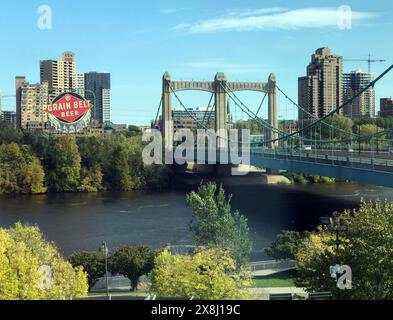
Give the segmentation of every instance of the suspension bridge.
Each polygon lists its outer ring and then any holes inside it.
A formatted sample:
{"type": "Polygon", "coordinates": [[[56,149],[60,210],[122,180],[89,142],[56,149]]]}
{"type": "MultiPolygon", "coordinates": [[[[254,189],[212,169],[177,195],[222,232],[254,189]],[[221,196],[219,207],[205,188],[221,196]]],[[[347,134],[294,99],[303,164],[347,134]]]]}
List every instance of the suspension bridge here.
{"type": "MultiPolygon", "coordinates": [[[[215,114],[214,127],[217,133],[227,130],[230,124],[230,117],[228,117],[228,102],[247,116],[252,123],[256,124],[263,138],[259,141],[251,144],[251,151],[250,158],[252,166],[264,168],[271,170],[283,170],[300,173],[311,174],[375,185],[393,187],[393,128],[378,129],[374,133],[362,135],[336,125],[334,119],[337,114],[341,114],[344,107],[353,102],[366,91],[374,87],[380,81],[393,69],[392,65],[355,95],[331,111],[321,118],[309,113],[306,109],[296,103],[279,85],[275,75],[271,73],[266,82],[229,82],[224,73],[217,73],[213,81],[173,81],[167,71],[164,75],[161,100],[158,109],[155,124],[162,110],[162,115],[160,128],[165,141],[166,152],[173,152],[173,140],[174,134],[172,126],[172,99],[174,98],[196,123],[198,128],[207,128],[207,123],[212,112],[215,114]],[[209,104],[206,110],[206,119],[198,121],[181,100],[178,93],[186,90],[203,91],[211,93],[209,104]],[[253,91],[262,93],[261,103],[255,107],[249,107],[237,96],[239,91],[253,91]],[[260,116],[267,99],[267,120],[260,116]],[[279,110],[279,98],[285,100],[286,110],[279,110]],[[288,117],[288,105],[296,113],[296,117],[288,117]],[[296,128],[284,125],[286,121],[298,122],[296,128]],[[278,121],[280,111],[281,117],[282,121],[278,121]]],[[[217,147],[221,143],[228,138],[217,136],[217,147]]]]}

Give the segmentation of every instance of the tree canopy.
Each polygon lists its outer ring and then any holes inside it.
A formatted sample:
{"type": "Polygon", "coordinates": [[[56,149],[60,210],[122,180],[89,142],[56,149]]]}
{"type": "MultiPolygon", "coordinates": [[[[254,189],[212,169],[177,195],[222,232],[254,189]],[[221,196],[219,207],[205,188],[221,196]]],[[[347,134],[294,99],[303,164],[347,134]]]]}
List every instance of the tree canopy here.
{"type": "Polygon", "coordinates": [[[218,187],[215,183],[209,183],[200,185],[198,192],[193,192],[187,195],[186,202],[193,212],[190,228],[193,233],[195,242],[199,246],[203,246],[223,248],[228,250],[239,266],[245,264],[248,260],[252,245],[249,236],[249,229],[247,219],[237,211],[231,212],[231,196],[227,197],[222,186],[218,187]]]}
{"type": "Polygon", "coordinates": [[[335,227],[341,229],[340,236],[342,242],[340,246],[339,257],[340,263],[351,267],[353,275],[352,285],[353,289],[340,292],[340,298],[365,299],[393,299],[393,203],[388,201],[379,201],[373,202],[363,202],[359,210],[346,211],[336,215],[334,225],[327,228],[319,227],[317,231],[310,234],[302,240],[295,255],[299,274],[298,285],[304,287],[309,291],[330,291],[337,295],[335,280],[330,278],[329,267],[335,264],[334,233],[335,227]]]}
{"type": "Polygon", "coordinates": [[[138,287],[138,281],[141,276],[146,275],[152,270],[154,264],[155,252],[154,250],[147,246],[124,246],[119,248],[111,255],[109,260],[110,270],[112,274],[120,274],[126,277],[130,280],[132,290],[136,291],[138,287]]]}
{"type": "Polygon", "coordinates": [[[173,255],[167,250],[160,253],[155,260],[155,266],[149,277],[151,281],[151,293],[161,297],[172,297],[195,298],[213,300],[230,300],[245,299],[249,298],[248,288],[252,284],[250,273],[244,269],[238,269],[235,262],[227,251],[212,249],[200,251],[193,255],[173,255]]]}
{"type": "Polygon", "coordinates": [[[81,267],[73,268],[71,264],[67,262],[62,258],[54,244],[46,240],[37,227],[27,226],[18,223],[12,228],[8,229],[0,228],[0,300],[43,300],[77,298],[86,296],[88,287],[86,274],[81,267]]]}

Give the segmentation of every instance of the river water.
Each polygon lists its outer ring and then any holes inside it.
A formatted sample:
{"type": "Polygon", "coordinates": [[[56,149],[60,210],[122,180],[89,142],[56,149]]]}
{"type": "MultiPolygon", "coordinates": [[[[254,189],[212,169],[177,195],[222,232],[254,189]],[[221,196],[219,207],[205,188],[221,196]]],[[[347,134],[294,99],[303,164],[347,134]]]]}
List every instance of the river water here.
{"type": "MultiPolygon", "coordinates": [[[[0,226],[8,227],[19,221],[39,226],[47,238],[55,242],[65,256],[77,251],[96,251],[104,239],[112,249],[122,244],[145,244],[160,248],[168,244],[176,245],[191,244],[192,240],[188,228],[192,213],[185,205],[185,195],[189,187],[183,190],[159,193],[151,192],[144,192],[84,194],[56,194],[32,196],[0,196],[0,226]]],[[[336,211],[358,207],[362,197],[366,199],[393,199],[393,189],[345,183],[305,185],[264,185],[240,177],[224,185],[226,191],[233,194],[232,203],[233,209],[238,210],[249,219],[250,233],[253,243],[252,260],[266,259],[263,250],[276,236],[282,229],[309,230],[315,228],[320,217],[329,215],[336,211]]]]}

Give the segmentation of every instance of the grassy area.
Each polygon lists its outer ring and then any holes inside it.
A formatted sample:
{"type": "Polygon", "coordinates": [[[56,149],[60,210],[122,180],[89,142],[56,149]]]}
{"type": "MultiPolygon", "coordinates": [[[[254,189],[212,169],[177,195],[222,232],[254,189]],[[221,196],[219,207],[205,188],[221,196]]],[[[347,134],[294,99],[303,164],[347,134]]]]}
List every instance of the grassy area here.
{"type": "Polygon", "coordinates": [[[287,271],[267,276],[255,277],[254,280],[254,287],[257,288],[274,288],[287,287],[291,287],[295,286],[296,272],[296,270],[289,270],[291,271],[287,271]]]}

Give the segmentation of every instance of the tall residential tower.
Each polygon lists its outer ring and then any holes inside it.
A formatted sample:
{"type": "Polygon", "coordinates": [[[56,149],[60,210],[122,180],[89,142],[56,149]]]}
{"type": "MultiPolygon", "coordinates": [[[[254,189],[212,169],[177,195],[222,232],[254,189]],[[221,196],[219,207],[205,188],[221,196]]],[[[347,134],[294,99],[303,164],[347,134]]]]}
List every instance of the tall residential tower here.
{"type": "MultiPolygon", "coordinates": [[[[299,105],[309,113],[318,118],[322,117],[343,104],[343,58],[340,56],[332,54],[330,48],[319,48],[312,56],[311,62],[307,68],[307,76],[300,77],[298,81],[299,101],[299,105]]],[[[299,114],[299,119],[305,118],[309,117],[305,113],[300,111],[299,114]]]]}
{"type": "Polygon", "coordinates": [[[40,75],[41,83],[48,82],[50,97],[51,100],[61,93],[69,91],[75,91],[77,88],[76,67],[75,54],[71,52],[63,52],[61,60],[46,60],[40,61],[40,75]]]}
{"type": "MultiPolygon", "coordinates": [[[[375,116],[375,91],[373,88],[369,88],[358,97],[344,107],[344,115],[351,118],[369,118],[375,116]]],[[[358,69],[353,71],[350,73],[344,73],[344,93],[345,101],[347,101],[356,95],[362,90],[370,84],[371,80],[371,75],[362,71],[363,70],[358,69]]]]}
{"type": "Polygon", "coordinates": [[[111,82],[110,73],[104,73],[90,72],[85,74],[85,98],[91,102],[95,106],[92,110],[92,117],[96,120],[98,125],[101,126],[107,122],[110,122],[110,107],[111,109],[110,96],[111,82]]]}

